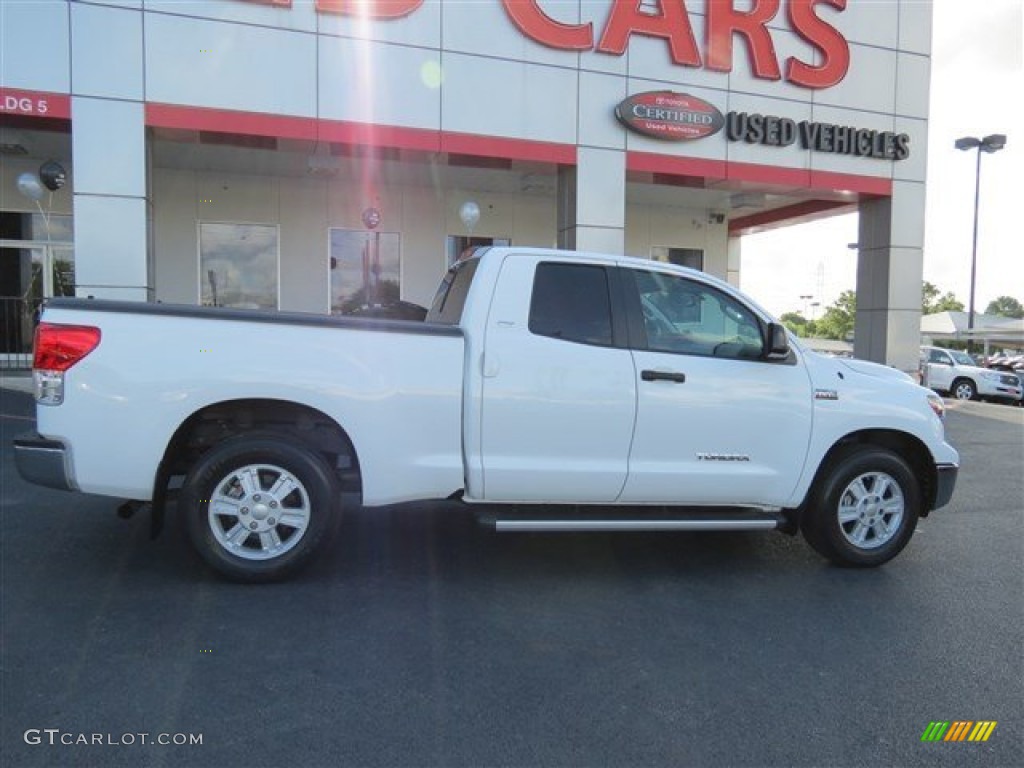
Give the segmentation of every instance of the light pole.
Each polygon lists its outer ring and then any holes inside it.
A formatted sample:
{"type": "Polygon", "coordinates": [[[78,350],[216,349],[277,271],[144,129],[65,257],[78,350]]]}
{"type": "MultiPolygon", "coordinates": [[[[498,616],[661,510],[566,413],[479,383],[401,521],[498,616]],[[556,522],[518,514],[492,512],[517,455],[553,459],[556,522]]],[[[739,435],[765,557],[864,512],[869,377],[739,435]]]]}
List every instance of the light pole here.
{"type": "Polygon", "coordinates": [[[955,140],[955,147],[959,150],[977,149],[976,170],[976,180],[974,202],[974,215],[968,323],[968,353],[973,355],[973,334],[975,315],[975,300],[978,222],[980,186],[980,166],[982,152],[991,154],[1005,148],[1007,136],[1003,134],[993,134],[980,139],[973,137],[963,137],[955,140]]]}

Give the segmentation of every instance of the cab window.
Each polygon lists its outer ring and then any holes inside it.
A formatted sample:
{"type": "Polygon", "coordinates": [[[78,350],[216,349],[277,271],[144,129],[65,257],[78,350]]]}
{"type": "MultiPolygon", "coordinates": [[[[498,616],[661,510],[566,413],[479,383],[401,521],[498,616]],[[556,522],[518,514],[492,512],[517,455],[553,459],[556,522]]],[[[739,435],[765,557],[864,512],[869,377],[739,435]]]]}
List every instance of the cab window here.
{"type": "Polygon", "coordinates": [[[453,325],[459,324],[475,271],[479,264],[479,259],[474,258],[458,263],[448,270],[439,287],[425,322],[453,325]]]}
{"type": "Polygon", "coordinates": [[[534,334],[572,342],[605,346],[613,345],[612,324],[608,276],[604,266],[554,263],[541,263],[537,267],[534,279],[529,318],[529,330],[534,334]]]}

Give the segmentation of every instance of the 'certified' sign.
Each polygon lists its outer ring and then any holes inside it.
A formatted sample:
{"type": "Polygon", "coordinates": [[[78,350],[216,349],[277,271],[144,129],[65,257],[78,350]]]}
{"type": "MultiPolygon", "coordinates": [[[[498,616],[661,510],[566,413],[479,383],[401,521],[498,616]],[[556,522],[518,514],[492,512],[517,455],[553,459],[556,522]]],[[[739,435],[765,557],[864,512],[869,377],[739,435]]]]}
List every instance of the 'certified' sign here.
{"type": "Polygon", "coordinates": [[[659,139],[674,141],[700,139],[717,133],[725,123],[724,116],[716,107],[703,100],[687,94],[665,91],[654,91],[631,95],[616,106],[615,115],[627,127],[639,133],[659,139]]]}

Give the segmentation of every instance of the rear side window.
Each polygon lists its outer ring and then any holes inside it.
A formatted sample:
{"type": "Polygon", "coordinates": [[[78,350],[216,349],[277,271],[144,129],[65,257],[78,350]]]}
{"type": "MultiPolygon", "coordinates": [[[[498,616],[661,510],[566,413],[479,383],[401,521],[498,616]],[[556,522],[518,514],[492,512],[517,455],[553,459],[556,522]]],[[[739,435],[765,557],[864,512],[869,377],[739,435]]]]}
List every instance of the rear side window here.
{"type": "Polygon", "coordinates": [[[529,330],[534,334],[572,342],[606,346],[612,346],[612,323],[608,276],[603,266],[551,263],[540,263],[536,270],[530,307],[529,330]]]}
{"type": "Polygon", "coordinates": [[[453,325],[459,325],[471,283],[476,270],[480,262],[476,258],[461,262],[448,271],[442,281],[436,294],[430,310],[426,318],[426,322],[453,325]]]}

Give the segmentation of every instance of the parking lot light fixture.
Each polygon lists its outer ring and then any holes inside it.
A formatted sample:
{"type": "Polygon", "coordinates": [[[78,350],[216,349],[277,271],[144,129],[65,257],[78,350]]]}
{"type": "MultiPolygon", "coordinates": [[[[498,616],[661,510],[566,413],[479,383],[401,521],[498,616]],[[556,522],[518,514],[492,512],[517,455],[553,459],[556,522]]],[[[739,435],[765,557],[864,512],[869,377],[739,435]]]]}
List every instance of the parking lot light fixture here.
{"type": "Polygon", "coordinates": [[[975,299],[979,201],[980,187],[980,166],[982,152],[991,154],[1005,148],[1007,138],[1005,134],[991,134],[983,138],[969,137],[961,137],[955,141],[955,149],[966,151],[977,148],[974,206],[974,218],[972,248],[968,324],[968,353],[973,355],[973,333],[975,317],[975,299]]]}

